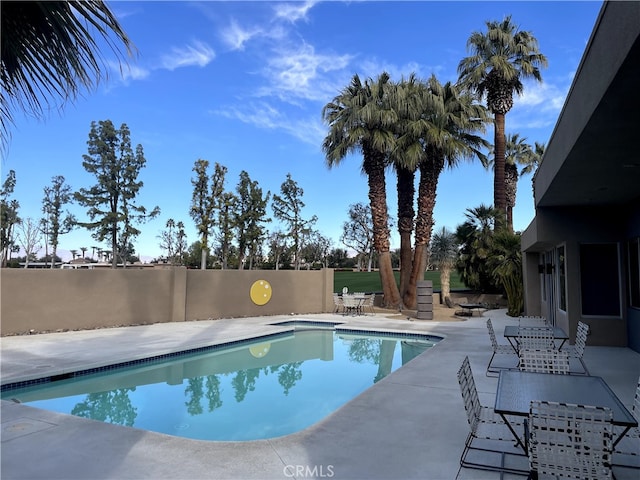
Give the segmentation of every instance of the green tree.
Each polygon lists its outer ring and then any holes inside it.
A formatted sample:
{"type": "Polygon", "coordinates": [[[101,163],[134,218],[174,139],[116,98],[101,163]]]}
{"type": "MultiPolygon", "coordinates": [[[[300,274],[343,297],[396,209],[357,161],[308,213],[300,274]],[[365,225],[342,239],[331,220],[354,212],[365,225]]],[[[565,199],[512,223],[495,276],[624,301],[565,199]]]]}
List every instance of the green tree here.
{"type": "Polygon", "coordinates": [[[303,249],[300,256],[304,259],[307,269],[311,269],[318,264],[324,268],[328,268],[328,259],[332,243],[331,239],[322,235],[319,231],[311,230],[306,236],[303,249]]]}
{"type": "Polygon", "coordinates": [[[200,238],[201,252],[202,255],[200,265],[201,269],[207,269],[207,258],[209,251],[209,237],[216,222],[216,216],[215,212],[220,208],[220,201],[224,191],[224,185],[227,168],[216,162],[214,168],[214,172],[209,180],[208,173],[209,161],[200,159],[194,163],[193,171],[196,172],[196,179],[192,178],[191,182],[194,187],[190,211],[190,215],[194,221],[200,238]]]}
{"type": "Polygon", "coordinates": [[[148,212],[145,207],[136,204],[136,197],[144,183],[138,180],[138,175],[146,163],[142,146],[138,144],[134,152],[131,146],[130,131],[125,123],[117,130],[110,120],[92,122],[88,143],[88,154],[83,156],[83,166],[87,172],[96,176],[97,183],[88,189],[82,188],[74,194],[74,198],[79,204],[88,208],[87,213],[91,222],[78,222],[79,225],[93,231],[92,237],[98,241],[109,241],[112,249],[112,267],[116,269],[118,257],[125,259],[124,250],[128,250],[131,242],[140,232],[134,225],[145,222],[159,214],[159,206],[148,212]]]}
{"type": "Polygon", "coordinates": [[[532,173],[532,187],[534,198],[534,204],[535,202],[535,174],[542,161],[545,151],[546,147],[544,143],[534,142],[534,147],[530,154],[526,159],[523,167],[520,173],[521,176],[527,174],[532,173]]]}
{"type": "MultiPolygon", "coordinates": [[[[233,218],[238,241],[239,261],[238,269],[244,268],[244,264],[248,253],[249,255],[249,268],[253,266],[254,257],[251,253],[257,251],[257,245],[261,244],[267,234],[263,224],[271,221],[267,216],[267,207],[270,197],[269,190],[263,197],[263,192],[257,181],[252,181],[247,172],[243,170],[240,174],[240,179],[236,189],[237,197],[233,218]]],[[[302,189],[300,193],[302,196],[302,189]]]]}
{"type": "Polygon", "coordinates": [[[389,218],[386,197],[385,169],[389,153],[395,146],[395,134],[394,130],[397,120],[397,113],[390,104],[388,92],[393,86],[389,76],[385,71],[376,80],[368,79],[363,83],[358,75],[354,75],[350,84],[346,87],[330,102],[323,107],[322,114],[329,130],[323,142],[323,149],[328,167],[336,166],[351,153],[361,151],[363,158],[362,170],[367,175],[374,236],[374,248],[379,256],[379,269],[385,304],[399,308],[401,299],[391,263],[390,244],[389,218]]]}
{"type": "Polygon", "coordinates": [[[446,227],[442,227],[442,229],[435,233],[431,241],[430,252],[430,260],[440,272],[441,294],[443,303],[450,297],[450,278],[451,272],[455,267],[458,257],[458,243],[455,234],[447,229],[446,227]]]}
{"type": "MultiPolygon", "coordinates": [[[[42,211],[44,215],[43,222],[43,232],[52,248],[52,257],[56,257],[60,236],[69,233],[73,228],[77,220],[70,212],[64,210],[65,206],[72,203],[73,199],[72,187],[65,183],[65,177],[60,175],[52,177],[52,182],[51,186],[44,187],[44,195],[42,203],[42,211]]],[[[55,268],[55,262],[52,262],[51,268],[55,268]]]]}
{"type": "Polygon", "coordinates": [[[403,102],[408,105],[398,141],[398,151],[402,153],[403,161],[410,166],[417,164],[420,176],[418,190],[418,211],[415,226],[414,250],[413,259],[405,268],[411,268],[411,274],[403,298],[404,305],[410,308],[415,308],[417,282],[423,279],[428,260],[428,249],[434,224],[433,212],[435,208],[438,182],[440,175],[445,168],[455,168],[462,159],[471,160],[477,157],[483,162],[485,157],[481,150],[489,145],[477,132],[483,132],[487,117],[486,109],[477,103],[471,95],[461,91],[450,82],[442,84],[433,75],[423,87],[409,83],[401,94],[407,98],[403,102]]]}
{"type": "Polygon", "coordinates": [[[30,261],[35,260],[37,252],[42,248],[41,239],[42,241],[42,234],[38,222],[28,216],[18,224],[18,233],[17,237],[20,245],[25,253],[25,263],[24,268],[28,268],[30,261]]]}
{"type": "Polygon", "coordinates": [[[327,259],[329,269],[330,268],[351,268],[354,264],[353,260],[349,258],[348,252],[346,249],[336,248],[332,248],[329,253],[327,259]]]}
{"type": "MultiPolygon", "coordinates": [[[[343,223],[343,231],[340,240],[343,244],[357,253],[360,259],[368,259],[368,265],[367,271],[371,271],[373,256],[373,226],[370,206],[366,204],[358,202],[358,203],[350,205],[348,214],[349,220],[343,223]]],[[[363,268],[359,261],[358,267],[363,268]]]]}
{"type": "Polygon", "coordinates": [[[174,219],[169,218],[166,223],[166,230],[162,231],[159,237],[160,241],[160,248],[167,252],[166,257],[168,261],[171,265],[184,265],[184,257],[187,246],[187,237],[184,228],[183,222],[179,221],[176,223],[174,219]]]}
{"type": "Polygon", "coordinates": [[[234,212],[239,198],[231,192],[224,192],[220,198],[218,216],[218,235],[215,235],[219,245],[218,251],[222,269],[227,269],[228,265],[229,257],[233,249],[232,243],[234,235],[234,212]]]}
{"type": "Polygon", "coordinates": [[[496,228],[505,226],[507,205],[505,189],[505,117],[513,105],[513,93],[522,94],[524,88],[522,80],[532,78],[541,83],[540,67],[547,67],[547,58],[538,51],[538,42],[531,32],[521,30],[511,21],[511,16],[506,16],[502,22],[494,21],[486,21],[487,33],[477,31],[472,33],[467,42],[467,47],[471,55],[462,59],[458,65],[459,83],[473,91],[481,98],[486,94],[487,107],[494,115],[494,136],[495,156],[494,179],[494,206],[498,214],[496,228]]]}
{"type": "Polygon", "coordinates": [[[504,230],[496,233],[493,238],[491,251],[488,260],[487,265],[497,284],[501,285],[507,297],[507,314],[515,317],[523,314],[524,308],[524,289],[522,267],[521,236],[518,234],[504,230]]]}
{"type": "Polygon", "coordinates": [[[417,130],[409,130],[415,127],[415,120],[421,117],[428,107],[424,101],[428,92],[425,84],[413,74],[407,79],[402,81],[390,89],[391,106],[397,111],[398,119],[394,128],[398,140],[394,148],[391,152],[390,159],[395,170],[397,179],[396,183],[398,220],[397,227],[400,239],[399,259],[400,267],[400,282],[399,291],[403,302],[407,302],[407,291],[410,287],[414,252],[411,240],[415,224],[415,177],[418,163],[422,157],[422,145],[421,132],[417,130]],[[406,150],[417,149],[413,151],[406,150]]]}
{"type": "Polygon", "coordinates": [[[461,247],[460,254],[456,267],[462,281],[468,288],[487,293],[493,293],[499,291],[487,263],[491,255],[492,243],[494,233],[493,229],[497,211],[493,208],[482,204],[478,207],[469,209],[465,213],[467,220],[456,228],[456,237],[461,247]]]}
{"type": "Polygon", "coordinates": [[[291,238],[294,260],[294,269],[299,271],[301,262],[301,251],[304,245],[304,236],[308,234],[317,220],[317,216],[313,215],[310,219],[305,220],[302,215],[305,204],[302,200],[304,192],[292,178],[288,172],[285,182],[281,184],[280,195],[274,194],[272,206],[275,217],[286,224],[288,229],[287,235],[291,238]]]}
{"type": "Polygon", "coordinates": [[[0,190],[0,251],[2,268],[6,267],[9,258],[15,244],[15,226],[20,223],[20,217],[18,216],[19,204],[17,200],[10,198],[14,191],[16,183],[16,176],[14,170],[10,170],[0,190]]]}
{"type": "Polygon", "coordinates": [[[133,45],[104,1],[96,0],[77,1],[50,1],[0,2],[1,66],[2,97],[0,96],[0,114],[3,133],[8,132],[8,124],[13,122],[12,112],[16,107],[31,116],[42,117],[44,112],[58,109],[58,98],[75,100],[82,86],[92,90],[103,75],[103,64],[95,37],[102,37],[113,52],[121,58],[121,45],[125,47],[127,53],[131,54],[133,45]]]}
{"type": "MultiPolygon", "coordinates": [[[[185,266],[193,268],[201,268],[202,250],[202,246],[200,241],[196,241],[188,246],[185,258],[185,266]]],[[[207,261],[208,263],[207,268],[212,267],[211,259],[207,257],[207,261]]]]}
{"type": "MultiPolygon", "coordinates": [[[[505,185],[506,207],[506,224],[509,231],[513,231],[513,208],[515,207],[517,194],[517,185],[520,174],[518,170],[518,165],[523,165],[522,173],[529,173],[533,168],[537,161],[537,157],[531,147],[526,141],[527,139],[516,133],[506,135],[505,152],[505,185]]],[[[494,161],[490,160],[484,165],[488,168],[494,165],[494,161]]]]}
{"type": "Polygon", "coordinates": [[[275,231],[270,233],[267,238],[267,247],[269,251],[268,255],[269,261],[273,263],[275,270],[279,270],[281,262],[285,266],[289,264],[290,256],[290,246],[288,243],[288,236],[280,230],[275,231]]]}

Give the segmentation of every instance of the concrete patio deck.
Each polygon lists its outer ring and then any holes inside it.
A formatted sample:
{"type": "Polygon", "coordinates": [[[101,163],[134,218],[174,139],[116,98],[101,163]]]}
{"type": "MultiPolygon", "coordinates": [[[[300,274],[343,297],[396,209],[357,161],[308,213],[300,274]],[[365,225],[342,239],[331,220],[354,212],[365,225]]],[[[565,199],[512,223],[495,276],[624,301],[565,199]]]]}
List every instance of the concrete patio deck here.
{"type": "MultiPolygon", "coordinates": [[[[2,479],[276,479],[299,478],[374,479],[498,479],[500,474],[458,467],[468,429],[456,373],[465,355],[469,356],[482,403],[492,406],[498,379],[484,376],[491,350],[485,322],[490,317],[500,338],[505,325],[515,322],[501,310],[491,310],[478,317],[469,317],[462,321],[443,320],[421,321],[380,314],[352,317],[329,314],[214,320],[1,338],[2,384],[139,358],[273,332],[280,328],[269,324],[282,320],[305,319],[345,322],[355,327],[408,332],[422,332],[443,336],[444,340],[387,377],[320,422],[298,433],[273,439],[247,442],[215,442],[191,440],[54,413],[7,401],[2,401],[1,474],[2,479]]],[[[640,372],[640,354],[625,348],[587,346],[584,358],[591,374],[603,377],[622,401],[630,408],[640,372]]],[[[638,478],[638,470],[615,467],[614,473],[619,480],[638,478]]],[[[504,475],[505,479],[522,477],[504,475]]]]}

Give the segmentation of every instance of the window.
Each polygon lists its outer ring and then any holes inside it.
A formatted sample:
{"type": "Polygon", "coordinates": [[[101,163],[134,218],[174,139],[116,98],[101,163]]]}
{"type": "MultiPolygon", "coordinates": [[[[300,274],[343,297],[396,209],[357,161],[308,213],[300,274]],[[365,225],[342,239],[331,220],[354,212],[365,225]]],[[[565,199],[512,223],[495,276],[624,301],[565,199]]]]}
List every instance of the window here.
{"type": "Polygon", "coordinates": [[[633,307],[640,308],[640,237],[633,239],[628,242],[628,264],[629,282],[628,280],[629,288],[629,305],[633,307]]]}
{"type": "Polygon", "coordinates": [[[620,267],[618,243],[607,243],[605,244],[580,244],[580,271],[582,310],[582,314],[586,316],[596,316],[621,317],[620,267]]]}
{"type": "Polygon", "coordinates": [[[565,255],[565,248],[563,245],[562,247],[558,247],[557,252],[558,257],[557,259],[558,275],[557,273],[559,294],[558,301],[558,308],[563,311],[567,311],[566,300],[566,288],[565,255]]]}

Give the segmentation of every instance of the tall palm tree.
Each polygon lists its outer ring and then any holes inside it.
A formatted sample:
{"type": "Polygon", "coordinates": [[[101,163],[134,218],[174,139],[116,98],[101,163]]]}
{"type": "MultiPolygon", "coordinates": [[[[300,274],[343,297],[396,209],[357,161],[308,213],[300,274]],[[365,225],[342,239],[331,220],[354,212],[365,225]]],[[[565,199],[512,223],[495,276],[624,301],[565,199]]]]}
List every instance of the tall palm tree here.
{"type": "Polygon", "coordinates": [[[487,142],[475,132],[483,132],[487,116],[485,108],[476,103],[471,95],[460,92],[450,81],[442,85],[434,75],[426,83],[424,89],[418,91],[420,108],[415,108],[416,115],[407,122],[404,129],[406,133],[398,139],[399,148],[409,162],[413,160],[417,162],[420,175],[418,191],[418,210],[415,227],[413,260],[409,284],[403,296],[403,304],[412,309],[416,303],[416,283],[423,278],[434,221],[433,216],[436,200],[436,193],[439,176],[445,167],[454,168],[461,159],[472,159],[477,156],[484,162],[485,158],[480,149],[488,146],[487,142]]]}
{"type": "Polygon", "coordinates": [[[76,98],[81,87],[92,89],[103,75],[104,65],[94,36],[103,38],[115,54],[121,58],[121,44],[129,55],[134,47],[114,15],[102,0],[84,0],[80,1],[58,1],[0,2],[1,31],[1,80],[3,92],[0,102],[3,134],[8,131],[8,123],[12,123],[12,109],[17,108],[39,118],[51,106],[57,108],[58,96],[64,100],[76,98]]]}
{"type": "Polygon", "coordinates": [[[354,75],[350,84],[342,90],[340,94],[323,107],[322,114],[330,129],[323,142],[323,149],[329,169],[338,164],[349,154],[358,151],[363,155],[362,169],[368,178],[369,196],[372,218],[374,248],[379,257],[379,268],[385,304],[389,306],[398,307],[400,303],[400,296],[393,272],[390,251],[390,236],[386,198],[385,170],[387,157],[395,142],[393,127],[397,121],[397,112],[389,106],[388,90],[393,87],[389,76],[385,71],[374,80],[370,78],[363,83],[358,75],[354,75]]]}
{"type": "Polygon", "coordinates": [[[430,249],[431,262],[437,267],[440,273],[441,291],[441,299],[444,303],[450,296],[450,275],[455,265],[458,258],[458,246],[457,238],[453,232],[449,231],[446,227],[442,227],[442,229],[435,233],[432,239],[430,249]]]}
{"type": "Polygon", "coordinates": [[[499,214],[496,224],[496,228],[504,227],[506,218],[505,171],[505,117],[513,105],[513,93],[522,94],[523,90],[522,80],[532,78],[542,82],[540,67],[547,67],[547,58],[538,51],[538,42],[531,32],[519,30],[511,20],[511,16],[506,16],[502,22],[494,21],[486,22],[487,29],[486,33],[476,31],[472,33],[467,42],[467,47],[472,55],[462,59],[458,65],[459,83],[481,97],[486,93],[487,106],[494,115],[494,134],[495,156],[494,181],[494,206],[499,214]]]}
{"type": "MultiPolygon", "coordinates": [[[[534,155],[530,145],[526,141],[526,137],[522,137],[517,133],[514,134],[507,134],[505,138],[505,186],[506,208],[506,226],[509,231],[513,231],[513,209],[516,203],[517,189],[517,184],[520,174],[518,170],[518,165],[525,165],[521,173],[529,173],[534,155]]],[[[485,166],[488,168],[496,165],[492,159],[485,166]]]]}
{"type": "Polygon", "coordinates": [[[414,227],[415,218],[415,175],[422,150],[418,137],[411,137],[411,143],[406,140],[410,134],[406,129],[411,125],[411,121],[422,114],[424,107],[423,97],[426,91],[426,85],[417,78],[415,74],[411,74],[407,80],[403,79],[392,91],[390,97],[391,104],[398,114],[398,121],[395,126],[397,139],[404,138],[403,144],[396,142],[395,148],[391,151],[390,161],[396,172],[397,182],[398,221],[397,226],[400,239],[400,297],[403,299],[409,286],[412,267],[413,255],[411,239],[414,227]],[[417,146],[419,151],[417,155],[408,153],[405,149],[417,146]]]}

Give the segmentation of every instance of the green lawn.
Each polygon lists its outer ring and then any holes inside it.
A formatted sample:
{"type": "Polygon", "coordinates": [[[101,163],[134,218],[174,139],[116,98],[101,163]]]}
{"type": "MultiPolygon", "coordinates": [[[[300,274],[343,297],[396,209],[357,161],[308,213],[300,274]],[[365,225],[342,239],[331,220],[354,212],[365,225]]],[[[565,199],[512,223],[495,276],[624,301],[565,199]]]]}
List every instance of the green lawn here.
{"type": "MultiPolygon", "coordinates": [[[[334,292],[338,293],[342,292],[343,287],[347,286],[350,292],[382,292],[379,272],[368,272],[334,271],[334,292]]],[[[435,271],[427,271],[425,275],[424,279],[433,281],[434,291],[440,291],[440,273],[435,271]]],[[[451,275],[450,286],[451,290],[459,290],[466,289],[466,286],[460,281],[458,273],[454,271],[451,275]]],[[[394,272],[397,281],[399,284],[399,272],[394,272]]]]}

